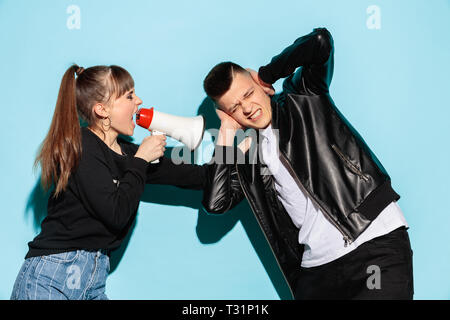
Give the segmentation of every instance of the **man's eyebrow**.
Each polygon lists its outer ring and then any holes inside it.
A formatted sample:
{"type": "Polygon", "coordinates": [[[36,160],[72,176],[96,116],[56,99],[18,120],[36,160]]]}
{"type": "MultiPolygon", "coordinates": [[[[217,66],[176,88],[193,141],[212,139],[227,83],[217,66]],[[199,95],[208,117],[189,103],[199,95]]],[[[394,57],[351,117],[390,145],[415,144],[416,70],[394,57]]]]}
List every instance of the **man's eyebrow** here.
{"type": "Polygon", "coordinates": [[[243,96],[244,98],[248,96],[253,89],[253,86],[251,87],[247,90],[243,96]]]}
{"type": "MultiPolygon", "coordinates": [[[[242,97],[245,98],[249,95],[254,88],[253,86],[251,87],[244,93],[242,97]]],[[[230,111],[231,111],[240,103],[235,103],[231,105],[230,111]]]]}

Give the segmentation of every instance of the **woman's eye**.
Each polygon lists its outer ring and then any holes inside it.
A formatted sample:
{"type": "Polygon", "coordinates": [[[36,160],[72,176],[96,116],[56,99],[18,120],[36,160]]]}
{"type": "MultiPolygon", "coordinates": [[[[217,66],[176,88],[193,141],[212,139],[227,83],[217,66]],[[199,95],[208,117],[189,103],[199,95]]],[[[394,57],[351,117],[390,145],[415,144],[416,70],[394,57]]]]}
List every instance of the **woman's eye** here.
{"type": "Polygon", "coordinates": [[[127,98],[130,100],[134,99],[133,98],[130,94],[127,98]]]}

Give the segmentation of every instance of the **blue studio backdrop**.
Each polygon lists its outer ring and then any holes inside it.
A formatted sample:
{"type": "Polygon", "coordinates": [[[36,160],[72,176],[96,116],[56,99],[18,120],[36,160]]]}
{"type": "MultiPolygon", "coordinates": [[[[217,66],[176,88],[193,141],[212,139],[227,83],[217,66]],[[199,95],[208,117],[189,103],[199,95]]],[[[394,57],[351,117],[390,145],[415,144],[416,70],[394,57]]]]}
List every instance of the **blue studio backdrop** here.
{"type": "MultiPolygon", "coordinates": [[[[415,299],[450,299],[450,293],[450,217],[446,203],[450,196],[448,184],[450,177],[449,163],[450,111],[448,99],[450,67],[450,0],[420,0],[276,1],[206,0],[176,1],[0,0],[0,76],[2,124],[0,130],[2,145],[1,167],[0,280],[0,299],[9,299],[14,282],[27,250],[27,244],[39,232],[40,224],[46,213],[46,198],[39,186],[39,170],[33,172],[32,168],[38,147],[48,131],[63,73],[73,62],[85,67],[102,64],[123,66],[133,75],[137,94],[148,108],[153,106],[164,112],[184,116],[211,113],[202,85],[204,77],[216,63],[230,60],[255,70],[299,37],[318,27],[327,27],[335,39],[335,70],[330,92],[339,109],[360,133],[381,161],[391,176],[394,188],[401,196],[399,203],[407,219],[414,256],[415,299]]],[[[208,215],[201,207],[202,192],[185,190],[164,186],[147,186],[139,210],[137,220],[123,246],[114,254],[106,292],[110,299],[287,299],[288,291],[273,256],[246,201],[225,215],[218,216],[208,215]]],[[[195,159],[198,164],[210,160],[213,142],[207,131],[195,159]]],[[[138,143],[148,134],[144,129],[136,128],[133,142],[138,143]]],[[[280,91],[281,80],[274,87],[280,91]]],[[[169,145],[176,146],[176,141],[170,140],[169,145]]]]}

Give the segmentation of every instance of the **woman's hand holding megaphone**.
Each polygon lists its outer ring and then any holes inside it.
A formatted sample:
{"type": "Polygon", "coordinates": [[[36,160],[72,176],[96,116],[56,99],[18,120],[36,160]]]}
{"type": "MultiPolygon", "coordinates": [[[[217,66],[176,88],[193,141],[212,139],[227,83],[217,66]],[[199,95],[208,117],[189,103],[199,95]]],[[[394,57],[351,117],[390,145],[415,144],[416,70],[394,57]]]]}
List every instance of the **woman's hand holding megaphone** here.
{"type": "Polygon", "coordinates": [[[163,134],[159,135],[154,135],[145,137],[135,155],[135,156],[143,159],[149,162],[158,159],[164,155],[165,148],[166,144],[166,136],[163,134]]]}

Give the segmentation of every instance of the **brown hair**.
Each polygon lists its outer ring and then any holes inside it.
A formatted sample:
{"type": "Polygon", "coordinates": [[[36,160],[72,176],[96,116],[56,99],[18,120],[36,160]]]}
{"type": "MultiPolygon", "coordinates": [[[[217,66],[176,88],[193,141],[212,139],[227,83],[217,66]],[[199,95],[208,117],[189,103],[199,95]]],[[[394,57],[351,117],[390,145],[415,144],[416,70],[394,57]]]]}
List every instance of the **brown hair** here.
{"type": "Polygon", "coordinates": [[[228,91],[231,86],[235,73],[248,73],[248,71],[243,68],[239,65],[235,63],[231,62],[222,62],[213,67],[205,78],[203,84],[206,94],[216,102],[228,91]]]}
{"type": "Polygon", "coordinates": [[[54,196],[57,197],[60,192],[65,190],[71,173],[77,167],[82,152],[80,118],[91,127],[98,127],[103,132],[98,123],[93,107],[96,103],[109,104],[135,86],[130,74],[124,69],[118,66],[96,66],[84,69],[74,63],[63,75],[51,124],[47,135],[41,145],[34,164],[35,168],[39,162],[41,169],[41,183],[46,192],[55,183],[55,189],[54,196]]]}

